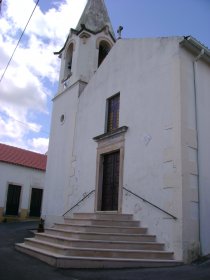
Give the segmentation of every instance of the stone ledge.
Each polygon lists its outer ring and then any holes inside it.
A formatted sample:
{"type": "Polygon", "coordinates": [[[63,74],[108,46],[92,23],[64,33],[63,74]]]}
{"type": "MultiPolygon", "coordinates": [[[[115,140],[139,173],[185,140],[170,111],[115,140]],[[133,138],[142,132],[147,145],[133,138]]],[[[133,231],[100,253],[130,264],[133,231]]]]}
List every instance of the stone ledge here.
{"type": "Polygon", "coordinates": [[[110,132],[107,132],[98,136],[94,137],[93,140],[97,142],[101,140],[102,140],[113,137],[114,136],[116,136],[123,133],[127,132],[128,128],[127,126],[123,126],[121,127],[116,129],[110,132]]]}

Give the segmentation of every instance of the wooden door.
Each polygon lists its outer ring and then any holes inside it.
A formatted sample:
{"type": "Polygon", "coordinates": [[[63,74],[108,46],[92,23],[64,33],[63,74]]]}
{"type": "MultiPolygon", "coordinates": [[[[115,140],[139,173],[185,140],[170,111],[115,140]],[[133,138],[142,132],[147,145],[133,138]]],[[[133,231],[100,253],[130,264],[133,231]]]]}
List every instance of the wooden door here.
{"type": "Polygon", "coordinates": [[[30,209],[30,214],[28,215],[35,217],[40,217],[41,213],[41,209],[42,199],[43,190],[41,189],[36,188],[32,188],[31,198],[30,209]]]}
{"type": "Polygon", "coordinates": [[[104,154],[103,167],[103,173],[102,194],[102,205],[101,210],[104,211],[117,211],[118,209],[118,203],[119,183],[119,171],[120,155],[120,151],[105,155],[104,154]]]}
{"type": "Polygon", "coordinates": [[[13,215],[17,216],[18,215],[19,207],[20,198],[21,190],[21,186],[15,185],[10,184],[8,187],[7,199],[6,208],[6,215],[13,215]]]}

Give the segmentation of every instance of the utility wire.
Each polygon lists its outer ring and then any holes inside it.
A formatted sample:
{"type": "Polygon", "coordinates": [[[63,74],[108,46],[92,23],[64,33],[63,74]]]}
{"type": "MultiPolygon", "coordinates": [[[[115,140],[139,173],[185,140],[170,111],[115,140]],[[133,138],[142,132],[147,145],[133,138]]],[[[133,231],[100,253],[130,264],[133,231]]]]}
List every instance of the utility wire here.
{"type": "MultiPolygon", "coordinates": [[[[32,126],[29,124],[23,122],[19,120],[12,118],[13,120],[19,123],[24,126],[30,128],[28,129],[32,129],[32,126]]],[[[49,135],[49,132],[43,131],[45,130],[40,130],[39,132],[44,134],[49,135]]],[[[36,130],[35,132],[37,132],[36,130]]]]}
{"type": "MultiPolygon", "coordinates": [[[[20,42],[30,21],[32,17],[39,2],[39,0],[37,0],[36,4],[31,14],[23,31],[22,32],[20,37],[12,54],[2,75],[0,81],[0,82],[2,81],[7,70],[11,62],[13,57],[20,42]]],[[[28,124],[13,118],[11,118],[15,121],[29,128],[30,128],[32,127],[28,124]]],[[[49,135],[49,133],[45,131],[41,130],[40,132],[49,135]]],[[[0,7],[1,9],[2,0],[0,0],[0,7]]]]}
{"type": "MultiPolygon", "coordinates": [[[[13,121],[17,122],[22,125],[26,127],[28,127],[28,128],[33,130],[32,126],[29,124],[16,119],[10,116],[10,117],[13,121]]],[[[38,131],[43,134],[49,135],[49,132],[42,130],[38,131]]]]}
{"type": "Polygon", "coordinates": [[[32,17],[39,2],[39,0],[37,0],[36,4],[29,18],[23,31],[22,32],[20,37],[12,54],[3,73],[0,79],[0,84],[1,82],[2,81],[7,70],[12,60],[18,46],[22,38],[29,23],[32,17]]]}

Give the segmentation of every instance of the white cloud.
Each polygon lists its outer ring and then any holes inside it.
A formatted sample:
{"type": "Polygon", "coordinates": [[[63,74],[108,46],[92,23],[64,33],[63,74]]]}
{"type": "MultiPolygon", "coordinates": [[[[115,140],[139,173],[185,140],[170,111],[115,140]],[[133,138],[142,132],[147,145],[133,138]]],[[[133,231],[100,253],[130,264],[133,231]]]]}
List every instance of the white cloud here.
{"type": "MultiPolygon", "coordinates": [[[[59,68],[59,60],[52,52],[59,50],[64,44],[70,28],[76,26],[80,15],[86,3],[86,0],[66,0],[62,1],[53,2],[53,7],[44,13],[37,7],[26,30],[21,42],[5,75],[0,84],[0,141],[8,144],[39,151],[47,152],[48,139],[41,137],[39,133],[43,128],[41,119],[32,121],[31,116],[38,114],[49,114],[49,101],[55,93],[51,88],[58,82],[59,68]],[[32,132],[37,132],[36,138],[30,134],[32,132]]],[[[7,0],[0,19],[0,78],[4,70],[30,15],[35,6],[35,0],[21,0],[21,6],[19,1],[7,0]]]]}
{"type": "Polygon", "coordinates": [[[31,138],[28,142],[28,145],[33,148],[30,148],[36,152],[39,152],[44,154],[47,153],[48,148],[49,140],[48,138],[36,138],[32,139],[31,141],[31,138]]]}
{"type": "Polygon", "coordinates": [[[14,121],[13,122],[12,118],[7,118],[7,120],[5,120],[2,118],[0,118],[0,138],[7,137],[8,137],[13,140],[19,139],[23,136],[24,132],[23,130],[23,126],[19,125],[14,121]]]}

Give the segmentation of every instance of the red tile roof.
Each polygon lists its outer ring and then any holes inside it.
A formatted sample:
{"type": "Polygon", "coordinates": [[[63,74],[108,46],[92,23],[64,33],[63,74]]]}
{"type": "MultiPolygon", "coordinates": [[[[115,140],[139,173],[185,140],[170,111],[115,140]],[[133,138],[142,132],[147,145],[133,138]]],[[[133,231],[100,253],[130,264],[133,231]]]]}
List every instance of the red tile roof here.
{"type": "Polygon", "coordinates": [[[0,143],[0,162],[4,162],[10,164],[18,165],[34,169],[45,171],[46,169],[47,156],[43,154],[41,154],[26,150],[11,146],[3,144],[0,143]]]}

